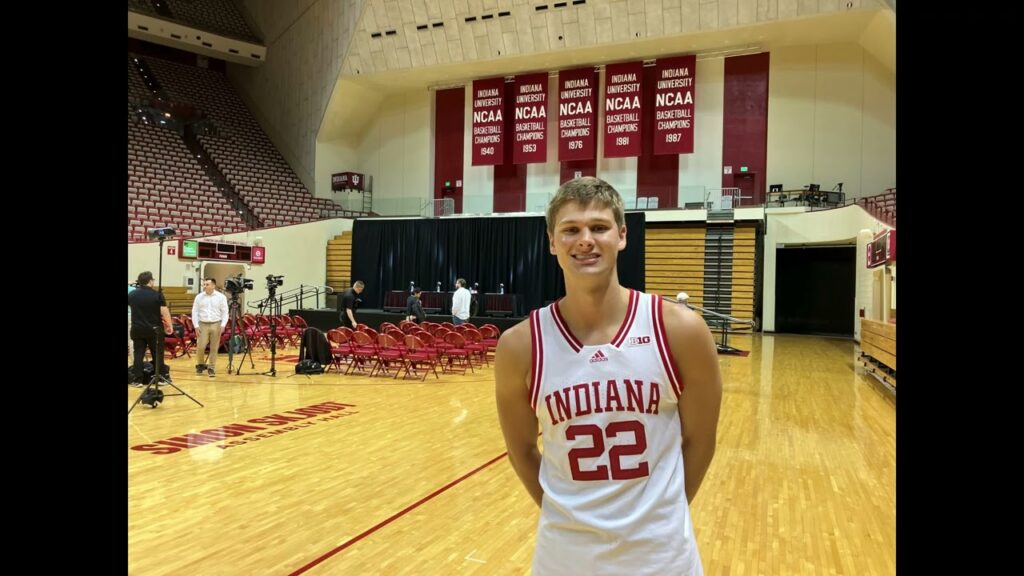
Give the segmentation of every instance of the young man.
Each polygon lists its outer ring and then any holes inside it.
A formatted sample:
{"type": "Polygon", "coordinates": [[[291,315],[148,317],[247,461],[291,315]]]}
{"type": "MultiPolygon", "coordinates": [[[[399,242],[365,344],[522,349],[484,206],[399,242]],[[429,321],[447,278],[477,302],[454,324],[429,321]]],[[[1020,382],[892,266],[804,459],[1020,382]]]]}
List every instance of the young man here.
{"type": "Polygon", "coordinates": [[[211,378],[215,377],[215,369],[218,349],[220,345],[222,333],[229,320],[229,310],[227,300],[224,294],[216,290],[216,280],[210,276],[203,279],[203,289],[194,300],[192,310],[192,320],[198,336],[196,355],[196,374],[202,374],[205,370],[211,378]],[[208,362],[204,362],[205,351],[208,344],[210,349],[208,362]]]}
{"type": "Polygon", "coordinates": [[[422,306],[421,299],[422,292],[420,287],[416,286],[412,294],[407,298],[406,315],[406,320],[421,323],[425,320],[425,313],[422,306]]]}
{"type": "Polygon", "coordinates": [[[466,287],[466,280],[459,277],[456,281],[456,289],[453,295],[452,304],[452,323],[457,326],[467,322],[470,317],[470,309],[471,295],[469,291],[466,287]]]}
{"type": "Polygon", "coordinates": [[[356,281],[351,288],[345,290],[342,295],[338,300],[338,304],[339,318],[342,326],[355,330],[357,323],[354,312],[359,295],[363,292],[365,285],[363,281],[356,281]]]}
{"type": "Polygon", "coordinates": [[[610,184],[588,176],[564,184],[550,203],[546,214],[550,252],[556,256],[565,278],[566,296],[501,335],[496,356],[496,393],[500,421],[513,468],[541,510],[532,574],[704,574],[688,507],[696,494],[714,454],[721,395],[721,380],[714,341],[702,318],[683,306],[663,306],[661,296],[644,294],[619,285],[616,256],[627,244],[622,199],[610,184]],[[542,430],[543,456],[537,448],[538,423],[542,430]]]}

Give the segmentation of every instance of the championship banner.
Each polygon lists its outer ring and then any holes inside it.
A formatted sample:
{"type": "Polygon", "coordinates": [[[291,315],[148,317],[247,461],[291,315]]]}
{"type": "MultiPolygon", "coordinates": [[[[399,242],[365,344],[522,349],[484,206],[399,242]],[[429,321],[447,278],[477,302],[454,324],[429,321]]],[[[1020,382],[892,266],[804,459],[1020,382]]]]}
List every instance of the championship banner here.
{"type": "Polygon", "coordinates": [[[559,90],[559,162],[595,159],[596,149],[596,141],[597,77],[592,66],[578,69],[559,72],[558,82],[559,90]]]}
{"type": "Polygon", "coordinates": [[[505,87],[505,78],[494,78],[482,80],[474,80],[472,90],[473,98],[472,110],[473,114],[472,133],[472,166],[491,165],[498,165],[503,163],[504,146],[503,133],[504,128],[503,115],[503,102],[505,87]]]}
{"type": "Polygon", "coordinates": [[[604,151],[604,158],[633,157],[641,155],[641,96],[643,65],[642,61],[630,63],[610,64],[605,67],[605,104],[604,151]]]}
{"type": "Polygon", "coordinates": [[[686,56],[657,60],[656,71],[654,153],[658,155],[692,153],[694,149],[693,122],[695,88],[694,84],[696,59],[695,55],[686,56]]]}
{"type": "Polygon", "coordinates": [[[513,164],[546,163],[548,77],[547,73],[533,74],[516,76],[514,84],[514,135],[513,164]]]}

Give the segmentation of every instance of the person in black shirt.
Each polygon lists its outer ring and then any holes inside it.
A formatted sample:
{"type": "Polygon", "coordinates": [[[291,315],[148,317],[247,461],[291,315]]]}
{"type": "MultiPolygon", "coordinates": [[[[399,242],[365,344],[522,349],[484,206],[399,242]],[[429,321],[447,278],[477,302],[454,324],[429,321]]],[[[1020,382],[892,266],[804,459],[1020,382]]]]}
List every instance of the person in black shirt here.
{"type": "Polygon", "coordinates": [[[151,272],[145,271],[137,276],[137,289],[128,294],[128,305],[131,310],[132,325],[131,334],[134,349],[133,362],[134,375],[133,386],[142,387],[144,370],[143,364],[145,352],[148,346],[156,366],[158,350],[158,330],[168,335],[173,333],[172,321],[164,294],[153,289],[154,279],[151,272]]]}
{"type": "Polygon", "coordinates": [[[406,320],[413,321],[417,323],[420,323],[425,320],[425,315],[420,298],[421,298],[421,287],[415,287],[413,293],[407,298],[406,315],[406,320]]]}
{"type": "Polygon", "coordinates": [[[354,312],[357,306],[357,296],[363,292],[365,286],[362,281],[356,281],[351,288],[347,289],[338,300],[338,309],[341,325],[355,330],[357,324],[354,312]]]}

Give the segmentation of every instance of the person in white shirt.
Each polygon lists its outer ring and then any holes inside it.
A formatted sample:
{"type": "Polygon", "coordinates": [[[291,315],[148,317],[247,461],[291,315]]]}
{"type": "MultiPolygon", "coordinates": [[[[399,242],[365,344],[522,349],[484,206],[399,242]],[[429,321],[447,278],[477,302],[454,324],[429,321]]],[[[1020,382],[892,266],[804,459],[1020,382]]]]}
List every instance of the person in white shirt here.
{"type": "Polygon", "coordinates": [[[195,298],[192,309],[192,320],[198,335],[196,373],[201,374],[206,370],[210,378],[215,377],[215,365],[222,332],[229,319],[229,311],[226,297],[220,292],[216,290],[216,280],[211,277],[203,279],[203,290],[195,298]],[[210,349],[208,364],[204,362],[205,350],[208,344],[210,349]]]}
{"type": "Polygon", "coordinates": [[[453,317],[452,324],[459,325],[467,322],[470,316],[470,311],[471,295],[469,291],[466,287],[466,280],[459,277],[456,281],[456,290],[453,296],[452,303],[452,313],[453,317]]]}

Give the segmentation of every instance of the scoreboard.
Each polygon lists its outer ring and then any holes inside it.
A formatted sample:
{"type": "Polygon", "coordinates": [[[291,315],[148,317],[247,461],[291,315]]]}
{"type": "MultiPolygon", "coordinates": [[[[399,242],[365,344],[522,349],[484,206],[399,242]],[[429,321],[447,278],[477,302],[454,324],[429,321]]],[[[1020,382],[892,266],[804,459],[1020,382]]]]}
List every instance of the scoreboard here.
{"type": "Polygon", "coordinates": [[[896,229],[884,231],[876,236],[867,246],[867,268],[873,268],[896,260],[896,229]]]}
{"type": "Polygon", "coordinates": [[[263,246],[256,246],[234,243],[209,241],[194,239],[178,239],[178,252],[180,260],[206,260],[239,262],[257,264],[265,263],[267,249],[263,246]]]}

